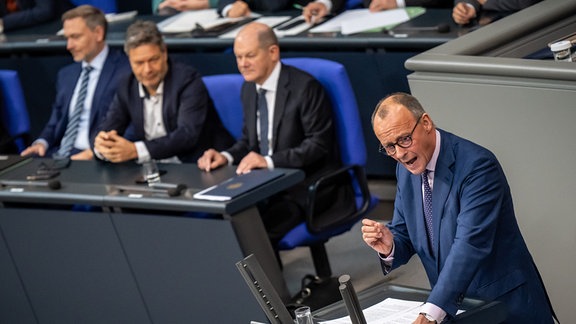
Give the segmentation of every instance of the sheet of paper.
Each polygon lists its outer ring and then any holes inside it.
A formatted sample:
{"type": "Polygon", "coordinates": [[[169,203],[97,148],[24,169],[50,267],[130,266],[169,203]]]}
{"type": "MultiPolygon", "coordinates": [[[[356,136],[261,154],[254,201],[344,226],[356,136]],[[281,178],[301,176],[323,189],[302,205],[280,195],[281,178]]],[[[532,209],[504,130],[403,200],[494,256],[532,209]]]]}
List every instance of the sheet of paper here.
{"type": "Polygon", "coordinates": [[[168,18],[158,23],[159,30],[163,33],[176,33],[189,32],[195,29],[197,24],[203,26],[220,19],[216,9],[207,9],[203,10],[184,11],[178,14],[168,18]]]}
{"type": "Polygon", "coordinates": [[[389,25],[393,25],[405,22],[411,19],[410,17],[404,8],[399,9],[394,9],[377,12],[374,13],[369,11],[369,9],[358,9],[348,10],[326,22],[310,30],[311,33],[340,32],[344,35],[347,35],[389,25]]]}
{"type": "Polygon", "coordinates": [[[389,25],[398,24],[411,20],[405,9],[392,9],[374,13],[368,12],[365,16],[360,19],[346,21],[342,23],[341,32],[343,35],[347,35],[357,33],[368,30],[389,25]]]}
{"type": "MultiPolygon", "coordinates": [[[[267,16],[265,17],[261,17],[256,20],[256,22],[262,23],[269,26],[270,27],[274,27],[281,24],[286,21],[287,21],[292,17],[288,16],[267,16]]],[[[234,39],[243,26],[234,29],[230,31],[219,36],[219,38],[234,39]]]]}
{"type": "MultiPolygon", "coordinates": [[[[381,302],[363,310],[367,324],[411,324],[417,317],[421,309],[422,302],[404,300],[392,298],[387,298],[381,302]]],[[[349,316],[329,321],[319,322],[322,324],[350,324],[351,322],[349,316]]]]}
{"type": "MultiPolygon", "coordinates": [[[[386,298],[385,300],[363,310],[363,311],[367,324],[411,324],[418,316],[421,310],[422,302],[398,299],[394,298],[386,298]]],[[[351,320],[349,316],[344,317],[332,320],[318,322],[321,324],[351,324],[351,320]]],[[[457,315],[465,311],[462,310],[458,310],[457,315]]]]}

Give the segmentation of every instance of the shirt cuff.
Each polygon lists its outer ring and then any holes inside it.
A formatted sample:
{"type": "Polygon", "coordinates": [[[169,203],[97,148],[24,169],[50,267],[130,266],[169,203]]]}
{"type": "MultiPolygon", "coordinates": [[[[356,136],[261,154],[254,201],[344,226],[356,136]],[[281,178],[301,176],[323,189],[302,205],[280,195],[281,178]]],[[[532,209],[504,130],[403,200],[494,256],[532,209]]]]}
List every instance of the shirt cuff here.
{"type": "Polygon", "coordinates": [[[221,13],[222,17],[227,17],[227,15],[230,10],[232,6],[232,4],[230,4],[228,5],[223,8],[221,13]]]}
{"type": "Polygon", "coordinates": [[[441,323],[444,319],[446,316],[446,312],[444,311],[439,307],[431,303],[425,303],[421,308],[421,312],[423,312],[431,316],[435,319],[437,323],[441,323]]]}
{"type": "Polygon", "coordinates": [[[137,162],[140,163],[146,162],[151,160],[151,157],[149,152],[147,149],[145,144],[141,141],[138,141],[134,143],[136,147],[137,153],[138,155],[137,162]]]}
{"type": "Polygon", "coordinates": [[[221,151],[223,152],[219,152],[228,160],[228,165],[232,165],[234,161],[234,159],[231,154],[225,151],[221,151]]]}
{"type": "Polygon", "coordinates": [[[315,2],[321,3],[325,5],[328,13],[330,13],[332,10],[332,1],[330,0],[316,0],[315,2]]]}
{"type": "Polygon", "coordinates": [[[402,8],[406,7],[406,5],[405,0],[396,0],[396,3],[398,8],[402,8]]]}
{"type": "Polygon", "coordinates": [[[50,146],[49,146],[48,142],[44,139],[42,138],[40,138],[36,140],[32,143],[32,145],[39,144],[43,145],[45,148],[46,152],[48,151],[50,146]]]}
{"type": "Polygon", "coordinates": [[[269,170],[273,170],[274,168],[274,164],[272,158],[269,156],[265,156],[264,159],[265,159],[267,163],[267,167],[269,170]]]}

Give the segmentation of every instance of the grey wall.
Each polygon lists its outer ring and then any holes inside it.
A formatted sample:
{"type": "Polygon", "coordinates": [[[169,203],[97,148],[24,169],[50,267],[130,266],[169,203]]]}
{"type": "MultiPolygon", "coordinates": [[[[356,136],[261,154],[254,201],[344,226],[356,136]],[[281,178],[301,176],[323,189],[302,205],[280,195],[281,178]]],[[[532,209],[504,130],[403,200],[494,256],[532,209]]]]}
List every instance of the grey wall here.
{"type": "MultiPolygon", "coordinates": [[[[411,91],[423,104],[439,127],[468,138],[492,150],[498,157],[506,173],[512,190],[516,213],[523,235],[542,275],[553,305],[561,322],[568,322],[573,316],[573,304],[576,288],[576,280],[572,277],[576,272],[576,152],[576,63],[518,59],[531,50],[527,48],[515,50],[510,44],[520,37],[527,38],[532,49],[545,48],[547,43],[558,38],[553,24],[560,23],[556,31],[570,25],[563,17],[567,15],[574,17],[576,3],[560,0],[548,0],[536,6],[408,60],[406,67],[416,72],[408,76],[411,91]],[[548,26],[550,33],[542,33],[540,27],[523,30],[537,15],[540,24],[548,26]]],[[[576,31],[576,24],[572,24],[572,32],[576,31]]]]}

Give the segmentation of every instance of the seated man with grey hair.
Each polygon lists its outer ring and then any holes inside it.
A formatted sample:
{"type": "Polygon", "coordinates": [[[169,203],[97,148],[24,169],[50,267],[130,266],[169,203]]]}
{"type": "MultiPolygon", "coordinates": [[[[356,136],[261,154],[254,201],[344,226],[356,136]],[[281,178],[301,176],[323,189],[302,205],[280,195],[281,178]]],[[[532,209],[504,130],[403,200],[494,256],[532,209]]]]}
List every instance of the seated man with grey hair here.
{"type": "Polygon", "coordinates": [[[162,162],[195,162],[207,148],[216,146],[222,148],[228,147],[234,140],[223,126],[198,71],[192,67],[169,60],[164,40],[155,23],[150,21],[137,21],[127,28],[124,50],[128,56],[133,73],[123,80],[96,137],[94,146],[96,156],[111,162],[122,162],[132,160],[142,163],[151,160],[158,160],[162,162]],[[131,125],[131,137],[134,141],[129,140],[123,135],[131,125]]]}

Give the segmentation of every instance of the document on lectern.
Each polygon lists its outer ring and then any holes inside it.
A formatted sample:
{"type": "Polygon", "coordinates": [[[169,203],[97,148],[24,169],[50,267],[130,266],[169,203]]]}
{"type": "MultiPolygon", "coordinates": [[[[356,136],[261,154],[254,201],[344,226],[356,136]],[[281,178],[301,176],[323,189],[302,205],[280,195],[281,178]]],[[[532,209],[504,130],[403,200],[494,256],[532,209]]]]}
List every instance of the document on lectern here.
{"type": "MultiPolygon", "coordinates": [[[[386,298],[385,300],[363,310],[365,318],[368,324],[411,324],[418,316],[423,303],[419,301],[414,301],[391,298],[386,298]]],[[[349,316],[344,317],[332,320],[319,322],[321,324],[350,324],[351,322],[349,316]]]]}
{"type": "Polygon", "coordinates": [[[193,198],[197,199],[219,201],[227,201],[239,196],[252,190],[283,175],[284,172],[277,170],[257,169],[244,174],[235,176],[223,182],[194,194],[193,198]]]}

